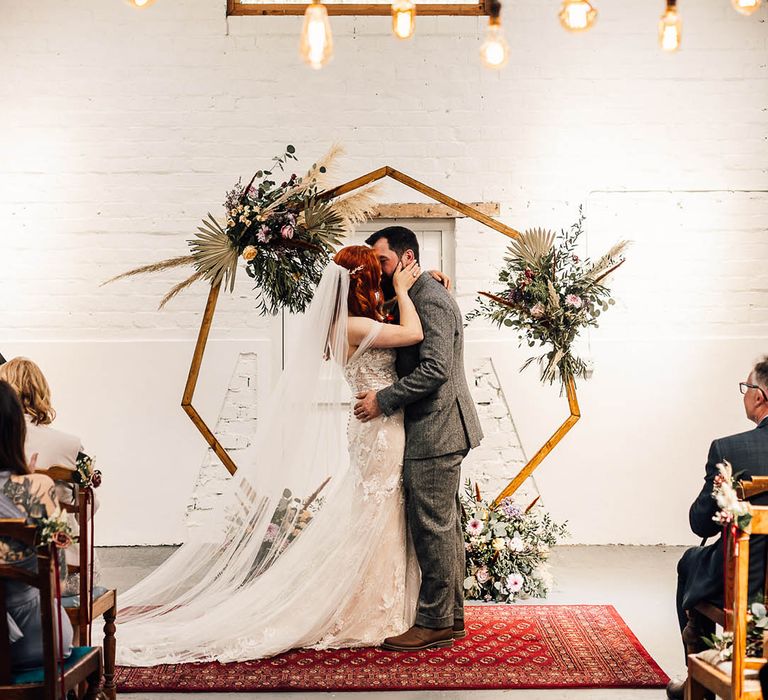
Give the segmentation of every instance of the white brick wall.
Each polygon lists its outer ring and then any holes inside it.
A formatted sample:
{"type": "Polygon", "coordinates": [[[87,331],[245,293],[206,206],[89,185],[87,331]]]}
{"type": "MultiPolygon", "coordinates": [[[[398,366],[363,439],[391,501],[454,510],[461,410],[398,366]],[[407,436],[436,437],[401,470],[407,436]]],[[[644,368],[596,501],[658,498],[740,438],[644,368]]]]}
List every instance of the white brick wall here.
{"type": "MultiPolygon", "coordinates": [[[[580,202],[587,206],[589,242],[596,250],[630,230],[637,251],[616,282],[623,304],[584,345],[597,359],[595,381],[580,389],[585,417],[541,469],[537,484],[556,516],[570,519],[575,541],[677,542],[689,539],[683,511],[697,488],[708,439],[746,427],[729,387],[755,354],[765,349],[768,309],[765,303],[768,169],[768,9],[744,19],[724,0],[684,4],[684,49],[677,55],[662,55],[654,37],[660,5],[599,0],[600,19],[591,33],[569,36],[558,26],[555,3],[510,3],[504,14],[511,61],[501,74],[485,71],[477,58],[485,21],[478,18],[419,18],[414,42],[398,42],[390,35],[388,18],[333,18],[337,57],[320,73],[306,68],[296,56],[300,18],[224,18],[225,0],[161,0],[142,13],[117,0],[0,0],[0,154],[0,352],[45,355],[63,411],[58,419],[87,437],[86,411],[77,412],[93,372],[82,358],[94,352],[112,373],[146,373],[165,392],[175,394],[168,365],[112,366],[111,343],[169,343],[194,339],[207,290],[202,286],[181,296],[162,314],[155,304],[181,272],[99,288],[99,282],[129,267],[184,252],[186,240],[206,211],[218,212],[223,193],[239,176],[248,177],[286,143],[294,143],[302,156],[312,160],[336,139],[348,148],[339,181],[388,163],[460,199],[500,201],[503,220],[516,227],[569,225],[580,202]],[[645,465],[657,475],[673,468],[675,494],[661,499],[666,516],[639,530],[645,506],[626,507],[646,481],[645,465]],[[618,385],[627,392],[618,412],[635,416],[630,425],[614,425],[618,385]],[[594,502],[591,488],[614,482],[613,501],[594,502]],[[620,451],[640,433],[644,450],[620,451]]],[[[479,326],[468,331],[469,346],[480,357],[493,357],[523,445],[531,453],[547,438],[563,415],[563,400],[516,371],[525,356],[505,334],[479,326]]],[[[505,242],[501,236],[462,219],[456,227],[457,292],[467,310],[477,289],[488,287],[505,242]]],[[[235,297],[221,300],[211,337],[245,343],[274,338],[274,324],[254,315],[249,282],[242,274],[235,297]]],[[[150,448],[139,464],[128,457],[118,430],[101,455],[118,470],[150,476],[164,470],[152,457],[158,444],[197,438],[158,430],[141,436],[150,448]]],[[[116,425],[128,426],[147,397],[126,380],[108,406],[116,425]]],[[[118,528],[129,512],[104,484],[108,542],[133,541],[118,528]]],[[[174,505],[176,517],[197,473],[200,460],[177,465],[163,488],[185,492],[174,505]]],[[[414,192],[391,185],[385,201],[414,201],[414,192]]],[[[173,537],[159,529],[140,539],[173,537]]]]}

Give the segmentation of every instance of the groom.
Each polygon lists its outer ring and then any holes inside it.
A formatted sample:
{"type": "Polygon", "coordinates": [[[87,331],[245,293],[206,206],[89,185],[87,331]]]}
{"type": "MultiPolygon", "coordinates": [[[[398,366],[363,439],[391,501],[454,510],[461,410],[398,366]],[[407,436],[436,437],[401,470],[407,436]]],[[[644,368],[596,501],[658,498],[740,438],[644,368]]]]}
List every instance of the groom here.
{"type": "MultiPolygon", "coordinates": [[[[464,625],[463,588],[465,561],[465,548],[461,524],[459,492],[462,461],[470,449],[478,445],[482,437],[479,420],[468,387],[463,364],[463,320],[459,308],[447,290],[428,274],[421,274],[409,292],[421,320],[425,337],[419,345],[397,349],[396,369],[400,380],[382,390],[359,393],[354,409],[356,417],[365,422],[381,414],[390,415],[400,408],[404,409],[406,441],[403,474],[408,521],[422,575],[415,625],[403,634],[386,639],[382,646],[389,650],[411,651],[452,645],[454,639],[466,636],[464,625]]],[[[376,252],[385,278],[390,280],[400,262],[405,266],[420,258],[416,235],[405,227],[393,226],[377,231],[365,241],[376,252]]]]}

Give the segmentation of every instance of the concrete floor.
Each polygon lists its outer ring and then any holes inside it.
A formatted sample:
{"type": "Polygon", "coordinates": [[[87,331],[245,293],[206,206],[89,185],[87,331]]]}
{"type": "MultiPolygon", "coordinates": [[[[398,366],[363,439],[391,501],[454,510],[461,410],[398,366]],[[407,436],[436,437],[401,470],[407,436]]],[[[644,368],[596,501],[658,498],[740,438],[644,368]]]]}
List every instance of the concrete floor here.
{"type": "MultiPolygon", "coordinates": [[[[648,651],[669,676],[684,673],[684,660],[677,627],[674,604],[676,562],[685,549],[681,547],[587,546],[562,546],[554,549],[551,556],[552,569],[555,579],[555,589],[546,601],[534,600],[532,604],[612,604],[648,651]]],[[[470,698],[474,700],[489,700],[512,696],[517,700],[560,700],[567,697],[582,700],[639,700],[666,697],[664,690],[587,690],[448,691],[356,693],[258,693],[259,700],[290,700],[323,696],[354,700],[373,697],[377,700],[426,700],[470,698]]],[[[173,549],[166,547],[119,547],[99,549],[103,571],[103,581],[123,591],[139,580],[167,557],[173,549]]],[[[150,698],[157,700],[215,700],[220,696],[229,700],[242,700],[253,695],[240,693],[215,693],[157,694],[133,693],[119,696],[127,700],[150,698]]]]}

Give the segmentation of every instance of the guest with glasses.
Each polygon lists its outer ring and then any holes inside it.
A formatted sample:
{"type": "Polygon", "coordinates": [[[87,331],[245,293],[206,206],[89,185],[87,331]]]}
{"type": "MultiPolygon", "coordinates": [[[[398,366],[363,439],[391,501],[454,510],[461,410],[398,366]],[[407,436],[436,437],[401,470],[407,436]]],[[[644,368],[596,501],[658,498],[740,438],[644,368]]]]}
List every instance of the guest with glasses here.
{"type": "MultiPolygon", "coordinates": [[[[768,476],[768,355],[754,366],[746,380],[739,383],[746,416],[756,427],[748,431],[714,440],[711,445],[706,465],[703,488],[689,509],[689,519],[692,531],[704,539],[702,545],[688,549],[678,563],[677,611],[680,629],[684,639],[699,642],[702,636],[710,636],[714,631],[714,624],[703,618],[698,619],[698,630],[689,624],[688,611],[704,601],[722,607],[724,603],[724,560],[722,526],[713,520],[718,508],[712,495],[715,477],[719,474],[717,465],[726,460],[732,465],[734,475],[742,471],[742,476],[768,476]],[[715,542],[708,545],[703,544],[710,537],[718,537],[715,542]]],[[[766,537],[753,537],[750,546],[749,600],[762,594],[766,548],[766,537]]],[[[685,681],[672,681],[667,687],[668,698],[684,698],[685,681]]],[[[768,505],[768,493],[751,499],[754,504],[768,505]]]]}

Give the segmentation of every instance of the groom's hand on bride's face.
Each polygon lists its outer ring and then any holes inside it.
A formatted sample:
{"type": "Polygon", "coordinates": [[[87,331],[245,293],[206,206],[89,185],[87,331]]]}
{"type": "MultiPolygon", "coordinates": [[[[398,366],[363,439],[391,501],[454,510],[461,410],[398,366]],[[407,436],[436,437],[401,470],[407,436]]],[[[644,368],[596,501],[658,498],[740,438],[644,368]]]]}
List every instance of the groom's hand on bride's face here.
{"type": "Polygon", "coordinates": [[[378,403],[375,391],[372,390],[364,392],[360,392],[356,394],[355,398],[359,400],[354,404],[354,414],[357,419],[363,422],[366,422],[381,415],[381,409],[378,403]]]}

